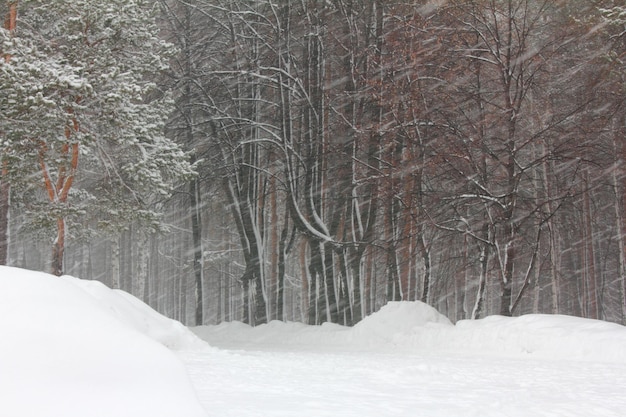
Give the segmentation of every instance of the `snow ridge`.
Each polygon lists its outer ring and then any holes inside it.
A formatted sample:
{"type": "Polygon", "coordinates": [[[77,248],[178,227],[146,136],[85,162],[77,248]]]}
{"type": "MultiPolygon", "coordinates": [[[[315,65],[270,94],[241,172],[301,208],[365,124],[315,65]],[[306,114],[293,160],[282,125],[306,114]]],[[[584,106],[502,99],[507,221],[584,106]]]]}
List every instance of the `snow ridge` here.
{"type": "Polygon", "coordinates": [[[478,320],[462,320],[454,324],[433,308],[423,303],[417,302],[390,302],[378,312],[366,318],[352,328],[326,323],[320,326],[309,326],[299,323],[273,321],[265,325],[251,327],[242,323],[225,323],[215,326],[203,326],[191,329],[199,336],[213,346],[229,348],[241,348],[324,351],[329,349],[351,351],[371,350],[384,351],[392,350],[418,353],[424,355],[436,355],[504,357],[605,362],[626,364],[626,327],[614,323],[561,315],[532,314],[519,317],[493,316],[478,320]]]}

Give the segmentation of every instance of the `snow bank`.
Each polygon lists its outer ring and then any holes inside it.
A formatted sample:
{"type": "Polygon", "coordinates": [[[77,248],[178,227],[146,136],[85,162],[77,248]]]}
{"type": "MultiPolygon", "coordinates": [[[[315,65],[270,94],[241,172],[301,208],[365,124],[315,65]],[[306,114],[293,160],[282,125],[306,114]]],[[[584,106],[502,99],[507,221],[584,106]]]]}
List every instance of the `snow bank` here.
{"type": "Polygon", "coordinates": [[[160,314],[143,302],[125,291],[111,289],[99,281],[83,280],[68,276],[59,278],[65,280],[78,287],[90,295],[99,306],[107,311],[122,323],[173,350],[206,348],[206,343],[202,341],[187,328],[179,322],[168,318],[160,314]]]}
{"type": "Polygon", "coordinates": [[[355,347],[348,344],[350,339],[350,328],[330,323],[325,323],[320,326],[310,326],[305,324],[294,322],[270,321],[272,322],[254,327],[237,321],[206,326],[200,326],[190,329],[197,335],[211,345],[217,347],[235,347],[239,349],[253,348],[258,349],[283,350],[303,349],[308,350],[325,350],[330,349],[337,350],[343,347],[352,349],[355,347]]]}
{"type": "Polygon", "coordinates": [[[300,323],[276,321],[254,327],[237,321],[209,326],[199,326],[191,329],[194,333],[214,346],[236,346],[243,348],[253,347],[259,349],[267,348],[278,349],[335,350],[339,349],[360,350],[392,343],[397,335],[405,333],[418,326],[423,326],[429,323],[436,323],[450,326],[451,322],[435,309],[423,303],[390,302],[377,313],[367,317],[352,328],[331,323],[324,323],[319,326],[312,326],[300,323]]]}
{"type": "Polygon", "coordinates": [[[528,315],[517,318],[494,316],[479,320],[463,320],[454,325],[444,316],[431,307],[421,302],[392,302],[351,328],[336,325],[308,326],[302,324],[275,322],[254,328],[238,323],[199,327],[192,330],[211,345],[228,348],[273,348],[319,350],[343,348],[349,350],[410,351],[422,354],[470,355],[475,356],[535,358],[555,360],[577,360],[603,362],[626,363],[626,327],[613,323],[560,315],[528,315]]]}
{"type": "Polygon", "coordinates": [[[451,352],[484,353],[482,354],[521,357],[531,357],[555,360],[576,360],[626,363],[626,327],[613,323],[562,315],[529,314],[521,317],[513,317],[494,316],[479,320],[460,320],[452,329],[416,329],[397,338],[398,343],[419,346],[425,349],[437,348],[451,352]]]}
{"type": "Polygon", "coordinates": [[[353,333],[355,338],[368,339],[373,344],[379,344],[382,342],[392,342],[397,336],[412,331],[413,329],[431,325],[451,326],[452,324],[449,319],[427,304],[420,302],[389,302],[376,313],[365,318],[354,326],[353,333]]]}
{"type": "Polygon", "coordinates": [[[189,348],[201,344],[179,325],[161,316],[139,301],[119,291],[111,291],[101,284],[68,277],[58,278],[47,274],[0,266],[0,390],[3,399],[0,403],[0,415],[27,417],[127,417],[147,416],[154,417],[198,417],[206,415],[197,399],[182,363],[166,346],[173,348],[189,348]]]}

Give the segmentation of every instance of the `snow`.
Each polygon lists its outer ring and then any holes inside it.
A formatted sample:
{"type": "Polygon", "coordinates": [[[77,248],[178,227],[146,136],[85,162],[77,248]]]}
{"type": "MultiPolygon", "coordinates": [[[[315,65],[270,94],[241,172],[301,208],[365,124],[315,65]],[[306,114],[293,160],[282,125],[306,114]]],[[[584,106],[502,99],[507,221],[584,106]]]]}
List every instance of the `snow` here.
{"type": "Polygon", "coordinates": [[[434,309],[420,302],[393,302],[352,328],[335,325],[309,326],[297,323],[274,322],[253,328],[238,322],[194,328],[195,333],[222,350],[206,355],[199,351],[182,354],[202,401],[217,416],[250,417],[255,416],[350,417],[410,416],[431,417],[528,417],[625,416],[626,403],[626,328],[617,324],[565,316],[530,315],[517,318],[491,317],[481,320],[452,323],[434,309]]]}
{"type": "Polygon", "coordinates": [[[0,266],[0,415],[26,417],[140,417],[201,417],[207,415],[199,402],[183,365],[172,349],[198,349],[202,343],[179,324],[159,315],[144,304],[120,291],[112,291],[100,283],[68,277],[57,278],[47,274],[0,266]]]}
{"type": "Polygon", "coordinates": [[[390,302],[378,312],[366,318],[352,328],[326,323],[321,326],[309,326],[298,323],[286,323],[275,321],[254,328],[238,322],[209,326],[203,326],[192,329],[199,337],[218,347],[241,349],[250,349],[328,351],[326,350],[396,352],[427,355],[435,353],[456,356],[484,356],[504,358],[558,360],[566,359],[578,361],[616,363],[626,366],[626,327],[614,323],[568,316],[534,314],[518,317],[491,316],[480,320],[461,320],[454,325],[444,316],[431,307],[421,302],[390,302]]]}
{"type": "Polygon", "coordinates": [[[565,316],[531,315],[515,318],[495,317],[453,324],[433,308],[419,302],[392,302],[351,328],[328,323],[320,326],[275,321],[254,328],[239,322],[193,328],[195,335],[179,323],[162,316],[126,292],[110,289],[100,283],[69,277],[58,278],[45,274],[0,266],[0,416],[41,417],[138,417],[176,416],[257,417],[299,416],[304,417],[382,417],[393,416],[450,417],[623,416],[626,405],[626,328],[617,324],[565,316]]]}

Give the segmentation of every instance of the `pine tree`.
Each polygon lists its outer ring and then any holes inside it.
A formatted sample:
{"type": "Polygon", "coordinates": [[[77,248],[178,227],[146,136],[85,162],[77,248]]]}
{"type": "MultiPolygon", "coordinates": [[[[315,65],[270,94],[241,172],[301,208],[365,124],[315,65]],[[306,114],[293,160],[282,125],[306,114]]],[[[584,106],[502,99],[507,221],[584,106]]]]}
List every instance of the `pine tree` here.
{"type": "Polygon", "coordinates": [[[169,195],[179,178],[193,173],[187,157],[178,146],[164,136],[163,127],[171,108],[171,101],[150,78],[165,68],[172,51],[171,46],[159,38],[155,20],[158,10],[154,2],[142,1],[27,0],[20,3],[20,25],[13,37],[5,42],[12,57],[11,63],[3,67],[1,88],[5,90],[3,108],[9,109],[4,118],[19,121],[4,129],[10,151],[17,157],[8,164],[20,178],[34,179],[19,185],[26,191],[36,191],[43,186],[47,198],[42,201],[36,192],[25,193],[22,201],[29,210],[31,225],[38,229],[56,230],[53,254],[53,273],[63,274],[63,253],[65,237],[69,228],[76,232],[87,225],[97,225],[102,230],[118,230],[135,221],[145,231],[152,232],[160,228],[156,205],[160,199],[169,195]]]}
{"type": "MultiPolygon", "coordinates": [[[[4,153],[4,143],[0,149],[0,215],[0,265],[6,265],[8,259],[9,227],[10,185],[8,179],[8,161],[5,160],[4,153]]],[[[17,19],[17,1],[11,1],[7,3],[6,16],[2,34],[3,38],[12,34],[15,28],[17,19]]],[[[8,63],[11,58],[9,54],[3,54],[4,63],[8,63]]]]}

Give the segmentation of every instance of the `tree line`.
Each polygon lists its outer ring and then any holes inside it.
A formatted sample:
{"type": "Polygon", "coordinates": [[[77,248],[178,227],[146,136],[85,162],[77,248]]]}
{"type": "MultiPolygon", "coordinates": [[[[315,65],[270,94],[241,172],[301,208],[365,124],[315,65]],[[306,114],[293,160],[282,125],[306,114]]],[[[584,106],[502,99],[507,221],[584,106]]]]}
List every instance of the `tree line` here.
{"type": "MultiPolygon", "coordinates": [[[[137,184],[151,202],[130,208],[129,214],[148,207],[164,215],[148,234],[137,220],[108,231],[107,240],[74,238],[65,256],[68,271],[127,287],[165,313],[194,324],[237,319],[256,325],[273,319],[354,324],[390,300],[419,300],[431,304],[454,320],[495,314],[516,315],[531,312],[562,313],[621,322],[626,320],[625,176],[624,53],[625,6],[619,1],[475,0],[424,1],[342,0],[322,1],[164,0],[156,22],[159,36],[173,47],[169,66],[148,79],[172,100],[163,124],[165,136],[183,156],[163,161],[164,166],[183,159],[190,165],[179,168],[175,191],[156,200],[150,185],[137,184]],[[139,270],[145,282],[134,285],[139,270]]],[[[14,244],[14,263],[28,264],[29,248],[14,244]]],[[[16,218],[12,227],[22,231],[22,222],[16,218]]],[[[128,200],[126,193],[111,208],[128,200]]]]}

